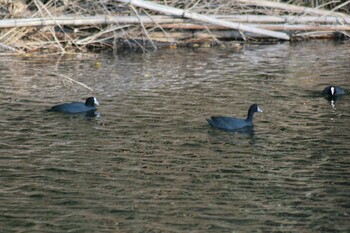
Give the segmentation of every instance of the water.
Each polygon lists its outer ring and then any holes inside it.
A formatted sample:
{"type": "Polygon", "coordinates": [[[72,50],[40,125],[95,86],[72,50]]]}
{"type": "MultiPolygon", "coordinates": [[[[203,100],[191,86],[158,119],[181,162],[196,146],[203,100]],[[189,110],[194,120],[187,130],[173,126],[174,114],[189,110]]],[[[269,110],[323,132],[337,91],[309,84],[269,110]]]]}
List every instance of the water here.
{"type": "Polygon", "coordinates": [[[1,100],[0,137],[0,224],[1,232],[269,232],[273,231],[294,232],[348,232],[350,228],[350,156],[350,112],[349,95],[345,96],[333,107],[319,95],[324,86],[334,83],[350,90],[350,44],[316,41],[307,43],[268,45],[251,45],[238,50],[228,49],[165,50],[150,54],[127,53],[113,56],[109,54],[72,56],[27,57],[3,56],[0,63],[0,96],[1,100]],[[209,128],[205,119],[213,115],[232,115],[245,118],[250,103],[258,103],[265,113],[256,113],[254,131],[250,134],[225,132],[209,128]],[[58,103],[82,100],[89,96],[96,96],[100,103],[97,118],[50,113],[45,110],[58,103]],[[90,87],[92,91],[66,78],[70,77],[90,87]]]}

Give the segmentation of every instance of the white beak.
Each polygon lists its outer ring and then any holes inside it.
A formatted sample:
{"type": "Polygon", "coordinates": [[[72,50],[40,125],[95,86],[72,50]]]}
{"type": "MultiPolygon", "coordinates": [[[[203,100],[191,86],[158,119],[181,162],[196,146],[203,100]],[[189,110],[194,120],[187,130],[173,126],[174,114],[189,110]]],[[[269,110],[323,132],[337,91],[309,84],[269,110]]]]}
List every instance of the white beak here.
{"type": "Polygon", "coordinates": [[[261,108],[258,106],[257,109],[258,112],[263,112],[261,108]]]}
{"type": "Polygon", "coordinates": [[[99,103],[95,97],[94,98],[94,103],[95,105],[99,105],[99,103]]]}

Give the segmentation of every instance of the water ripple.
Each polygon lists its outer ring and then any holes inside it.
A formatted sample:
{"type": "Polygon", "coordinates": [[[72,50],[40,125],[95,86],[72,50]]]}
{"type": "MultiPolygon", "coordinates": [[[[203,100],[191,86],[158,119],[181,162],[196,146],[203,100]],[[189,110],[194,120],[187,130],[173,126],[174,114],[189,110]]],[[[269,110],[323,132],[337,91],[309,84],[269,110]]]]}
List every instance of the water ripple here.
{"type": "Polygon", "coordinates": [[[336,83],[349,90],[349,64],[344,57],[349,57],[349,43],[339,44],[328,42],[311,42],[301,44],[251,45],[237,52],[230,49],[164,50],[154,54],[88,55],[81,57],[4,57],[0,65],[0,96],[2,100],[0,126],[1,178],[0,199],[2,231],[7,232],[200,232],[268,232],[272,231],[293,232],[322,232],[347,231],[350,226],[347,220],[349,213],[349,133],[350,128],[349,97],[345,96],[333,108],[319,94],[328,83],[336,83]],[[247,133],[225,132],[210,128],[204,120],[212,115],[233,115],[245,118],[250,103],[259,103],[265,113],[255,115],[255,129],[247,133]],[[46,112],[52,105],[63,102],[80,101],[93,94],[100,100],[99,117],[71,116],[46,112]],[[93,88],[92,92],[53,73],[66,75],[93,88]]]}

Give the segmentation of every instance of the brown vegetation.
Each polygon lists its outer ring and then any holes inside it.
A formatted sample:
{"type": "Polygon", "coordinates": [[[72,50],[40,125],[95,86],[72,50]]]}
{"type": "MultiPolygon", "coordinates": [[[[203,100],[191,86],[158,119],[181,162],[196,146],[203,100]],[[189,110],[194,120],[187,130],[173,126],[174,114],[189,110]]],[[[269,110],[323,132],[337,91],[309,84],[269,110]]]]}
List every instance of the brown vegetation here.
{"type": "Polygon", "coordinates": [[[35,51],[52,51],[65,52],[73,50],[83,51],[87,49],[109,47],[116,49],[123,47],[154,48],[161,46],[180,46],[204,43],[211,45],[221,44],[225,41],[240,40],[250,41],[263,40],[297,40],[315,38],[333,38],[337,36],[348,37],[350,29],[350,0],[345,1],[333,0],[292,0],[285,4],[281,1],[249,0],[162,0],[147,1],[139,0],[85,0],[2,0],[0,4],[0,49],[18,52],[35,51]]]}

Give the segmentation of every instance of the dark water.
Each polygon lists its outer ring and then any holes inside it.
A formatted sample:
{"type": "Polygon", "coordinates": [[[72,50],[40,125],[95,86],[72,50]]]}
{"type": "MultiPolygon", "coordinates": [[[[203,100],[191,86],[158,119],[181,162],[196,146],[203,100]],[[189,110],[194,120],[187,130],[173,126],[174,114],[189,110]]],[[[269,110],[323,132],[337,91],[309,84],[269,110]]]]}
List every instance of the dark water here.
{"type": "Polygon", "coordinates": [[[350,44],[314,41],[309,43],[250,46],[237,51],[230,49],[165,50],[150,54],[141,54],[57,56],[2,57],[0,63],[0,161],[0,232],[272,232],[350,232],[350,95],[345,96],[333,107],[319,94],[326,85],[333,83],[350,90],[350,44]],[[258,103],[265,112],[256,114],[254,132],[247,134],[224,132],[209,128],[205,119],[212,115],[233,115],[244,118],[250,103],[258,103]],[[95,118],[49,113],[44,110],[55,104],[79,100],[92,95],[98,97],[100,116],[95,118]],[[91,91],[63,77],[68,76],[90,87],[91,91]]]}

